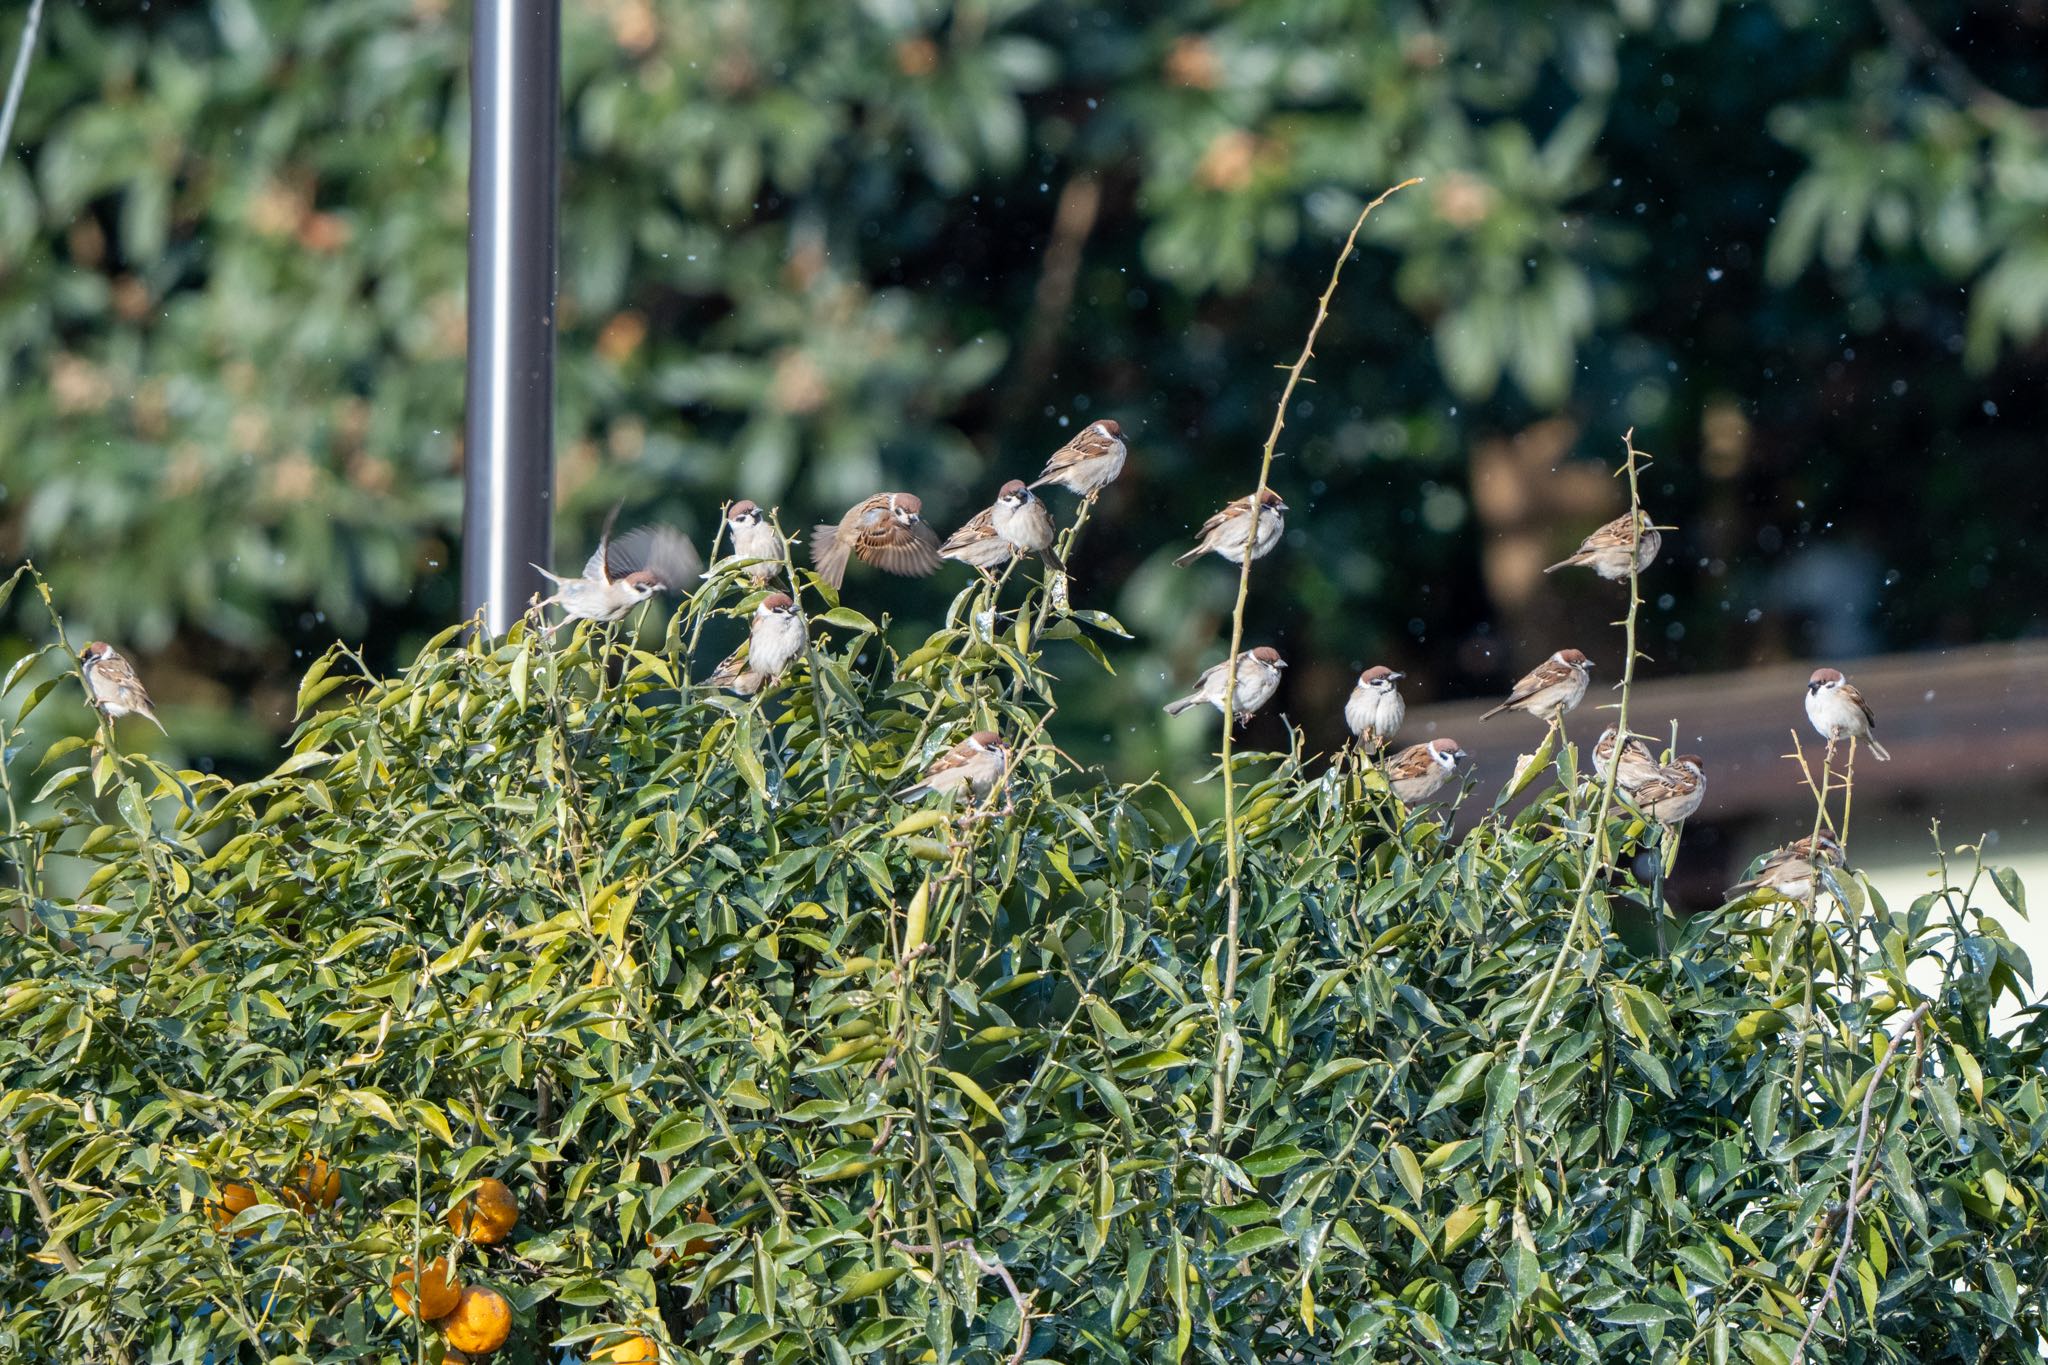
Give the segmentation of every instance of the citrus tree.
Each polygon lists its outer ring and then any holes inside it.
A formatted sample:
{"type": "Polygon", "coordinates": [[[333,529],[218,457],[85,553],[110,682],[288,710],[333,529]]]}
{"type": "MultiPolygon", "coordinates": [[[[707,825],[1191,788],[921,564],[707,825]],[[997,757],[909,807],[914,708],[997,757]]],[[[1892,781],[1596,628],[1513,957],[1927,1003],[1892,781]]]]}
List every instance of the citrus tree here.
{"type": "MultiPolygon", "coordinates": [[[[2036,1027],[1994,1028],[1995,998],[2019,990],[2028,966],[1993,915],[2023,908],[2017,882],[1970,859],[1910,906],[1889,906],[1847,872],[1813,905],[1746,902],[1678,926],[1660,951],[1632,873],[1588,870],[1654,837],[1625,807],[1593,798],[1570,749],[1531,765],[1464,837],[1435,809],[1407,810],[1357,762],[1314,763],[1297,747],[1234,754],[1235,831],[1198,819],[1170,781],[1115,786],[1062,756],[1055,677],[1115,656],[1115,620],[963,592],[945,627],[912,648],[805,577],[811,655],[757,700],[695,686],[758,591],[722,574],[644,638],[601,630],[439,638],[398,676],[374,676],[339,646],[306,672],[291,749],[272,774],[242,785],[122,752],[104,728],[16,762],[7,792],[0,1005],[0,1129],[8,1149],[0,1248],[0,1354],[29,1361],[450,1361],[503,1335],[494,1360],[833,1361],[1975,1361],[2032,1359],[2048,1280],[2048,1113],[2036,1027]],[[1010,782],[983,803],[905,805],[893,795],[946,746],[983,727],[1017,746],[1010,782]],[[1234,841],[1244,895],[1233,927],[1222,886],[1234,841]]],[[[9,753],[34,707],[76,704],[60,643],[4,680],[9,753]]]]}

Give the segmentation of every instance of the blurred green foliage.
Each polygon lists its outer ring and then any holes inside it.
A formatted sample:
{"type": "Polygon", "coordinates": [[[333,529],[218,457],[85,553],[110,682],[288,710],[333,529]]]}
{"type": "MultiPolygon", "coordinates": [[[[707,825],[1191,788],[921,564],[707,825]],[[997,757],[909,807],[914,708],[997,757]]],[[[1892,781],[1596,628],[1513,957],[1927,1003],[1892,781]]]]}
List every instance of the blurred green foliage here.
{"type": "MultiPolygon", "coordinates": [[[[881,487],[915,488],[942,524],[963,519],[1088,419],[1117,416],[1136,455],[1079,570],[1082,593],[1140,631],[1144,664],[1069,699],[1070,712],[1142,766],[1177,736],[1131,718],[1212,654],[1227,581],[1164,568],[1171,543],[1241,488],[1317,284],[1363,196],[1412,173],[1429,179],[1373,220],[1276,476],[1322,554],[1284,553],[1254,593],[1256,628],[1297,659],[1287,704],[1329,733],[1351,669],[1379,658],[1406,668],[1422,696],[1492,686],[1556,645],[1499,601],[1467,457],[1490,441],[1539,430],[1605,454],[1626,425],[1661,459],[1648,501],[1679,526],[1670,601],[1653,604],[1661,667],[1727,666],[1804,646],[1811,609],[1783,586],[1814,548],[1849,549],[1867,593],[1847,610],[1870,647],[2015,634],[2033,624],[2048,543],[1982,511],[1982,489],[2036,520],[2048,482],[2034,442],[2048,280],[2048,84],[2021,56],[2048,26],[2040,9],[1928,0],[1919,37],[1895,4],[1274,0],[1125,7],[1003,0],[567,0],[559,473],[566,563],[614,498],[707,535],[726,497],[784,504],[794,525],[881,487]]],[[[467,11],[447,0],[52,5],[15,140],[0,175],[0,553],[36,559],[89,630],[132,652],[191,750],[251,760],[284,725],[296,665],[340,631],[389,662],[453,616],[462,391],[467,11]]],[[[888,585],[873,602],[930,621],[945,590],[888,585]]],[[[1559,515],[1557,550],[1615,509],[1559,515]]],[[[1569,620],[1604,621],[1601,598],[1566,587],[1569,620]]]]}
{"type": "MultiPolygon", "coordinates": [[[[1225,911],[1223,828],[1191,815],[1181,788],[1078,771],[1048,739],[1065,642],[1038,649],[960,620],[899,654],[861,613],[811,598],[816,651],[775,694],[750,702],[686,685],[703,615],[752,605],[727,577],[637,649],[590,631],[453,644],[453,626],[400,675],[380,677],[339,647],[306,672],[288,757],[247,784],[70,736],[39,755],[36,808],[9,788],[0,839],[15,868],[0,898],[0,1133],[10,1157],[0,1249],[0,1352],[23,1361],[439,1362],[442,1334],[395,1315],[383,1286],[413,1257],[444,1255],[512,1303],[504,1365],[560,1365],[629,1327],[660,1339],[665,1363],[758,1362],[1580,1362],[1783,1365],[1833,1283],[1809,1361],[2017,1362],[2035,1359],[2048,1280],[2048,1121],[2038,1019],[1993,1019],[2031,970],[1999,921],[2025,894],[2007,869],[1946,865],[1925,896],[1894,908],[1845,870],[1812,905],[1743,902],[1693,919],[1658,952],[1632,876],[1582,882],[1602,842],[1625,855],[1644,830],[1589,799],[1570,750],[1524,774],[1535,800],[1450,840],[1440,815],[1403,809],[1374,774],[1304,765],[1299,752],[1241,754],[1244,920],[1225,911]],[[1018,745],[1009,788],[976,811],[905,806],[892,795],[965,731],[991,724],[1018,745]],[[521,1219],[506,1245],[476,1248],[449,1236],[443,1214],[482,1176],[511,1185],[521,1219]],[[339,1173],[331,1206],[290,1197],[306,1161],[339,1173]],[[1219,984],[1227,939],[1243,958],[1235,996],[1219,984]],[[210,1211],[238,1183],[253,1206],[210,1211]]],[[[55,648],[0,681],[0,747],[80,684],[55,648]]]]}

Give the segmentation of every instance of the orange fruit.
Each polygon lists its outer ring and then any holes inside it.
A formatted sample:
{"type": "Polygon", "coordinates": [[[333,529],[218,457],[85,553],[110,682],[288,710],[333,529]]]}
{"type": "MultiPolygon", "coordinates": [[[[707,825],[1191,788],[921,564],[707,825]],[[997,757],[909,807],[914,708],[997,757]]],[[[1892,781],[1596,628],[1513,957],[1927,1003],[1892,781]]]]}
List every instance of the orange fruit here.
{"type": "Polygon", "coordinates": [[[462,1292],[461,1282],[444,1257],[435,1257],[421,1272],[411,1263],[404,1264],[390,1279],[390,1289],[399,1312],[429,1321],[443,1318],[455,1308],[462,1292]],[[418,1305],[415,1313],[414,1294],[417,1285],[418,1305]]]}
{"type": "Polygon", "coordinates": [[[658,1344],[645,1334],[632,1333],[616,1341],[608,1347],[595,1351],[590,1358],[590,1365],[659,1365],[661,1357],[658,1344]]]}
{"type": "MultiPolygon", "coordinates": [[[[686,1258],[699,1258],[710,1254],[714,1248],[714,1244],[711,1240],[703,1238],[692,1238],[683,1246],[682,1255],[686,1258]]],[[[701,1225],[716,1226],[714,1217],[708,1207],[699,1205],[693,1212],[693,1221],[701,1225]]]]}
{"type": "Polygon", "coordinates": [[[441,1320],[440,1327],[448,1343],[457,1350],[469,1355],[485,1354],[500,1347],[509,1337],[511,1321],[510,1305],[502,1295],[487,1287],[471,1285],[463,1289],[452,1311],[441,1320]]]}
{"type": "Polygon", "coordinates": [[[340,1175],[325,1160],[316,1158],[300,1165],[289,1184],[281,1191],[283,1199],[294,1208],[306,1213],[331,1207],[337,1202],[340,1192],[340,1175]]]}
{"type": "Polygon", "coordinates": [[[479,1245],[494,1245],[506,1239],[518,1221],[519,1207],[515,1196],[504,1183],[493,1178],[486,1178],[475,1192],[450,1209],[447,1220],[452,1230],[479,1245]]]}
{"type": "Polygon", "coordinates": [[[207,1211],[217,1229],[225,1227],[236,1215],[260,1202],[257,1192],[249,1185],[241,1183],[230,1183],[220,1188],[218,1199],[207,1201],[207,1211]]]}

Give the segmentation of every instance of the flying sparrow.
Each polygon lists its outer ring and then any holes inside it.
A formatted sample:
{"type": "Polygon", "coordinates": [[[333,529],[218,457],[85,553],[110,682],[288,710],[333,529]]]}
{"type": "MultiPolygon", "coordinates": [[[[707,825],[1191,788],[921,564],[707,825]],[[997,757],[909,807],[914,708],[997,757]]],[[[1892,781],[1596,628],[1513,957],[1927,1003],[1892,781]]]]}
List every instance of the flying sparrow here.
{"type": "Polygon", "coordinates": [[[967,787],[976,802],[986,799],[1005,778],[1010,754],[1009,744],[993,731],[984,730],[975,732],[934,761],[919,781],[898,794],[900,800],[909,801],[934,793],[949,795],[967,787]]]}
{"type": "Polygon", "coordinates": [[[888,573],[917,577],[926,576],[939,567],[938,537],[922,518],[922,501],[912,493],[886,492],[877,494],[851,508],[837,524],[820,524],[814,528],[811,553],[820,578],[836,591],[842,586],[849,559],[852,555],[888,573]]]}
{"type": "MultiPolygon", "coordinates": [[[[1662,768],[1651,748],[1642,737],[1631,734],[1623,745],[1617,776],[1618,785],[1625,787],[1654,778],[1662,768]]],[[[1603,779],[1612,758],[1617,731],[1610,725],[1600,735],[1593,752],[1593,774],[1603,779]]]]}
{"type": "Polygon", "coordinates": [[[1521,710],[1552,725],[1560,723],[1563,715],[1578,706],[1587,688],[1587,671],[1594,666],[1578,649],[1565,649],[1554,654],[1518,681],[1508,699],[1483,715],[1481,719],[1489,719],[1505,711],[1521,710]]]}
{"type": "Polygon", "coordinates": [[[1618,581],[1629,577],[1631,570],[1630,548],[1634,546],[1634,571],[1639,573],[1648,568],[1661,550],[1661,534],[1645,511],[1624,515],[1604,525],[1586,537],[1573,555],[1547,568],[1546,573],[1577,566],[1590,567],[1603,579],[1618,581]]]}
{"type": "Polygon", "coordinates": [[[1823,829],[1816,839],[1799,839],[1766,855],[1755,875],[1731,887],[1727,893],[1729,901],[1755,890],[1769,890],[1788,900],[1799,902],[1807,901],[1814,893],[1815,867],[1838,868],[1844,865],[1842,850],[1832,833],[1823,829]]]}
{"type": "Polygon", "coordinates": [[[1394,684],[1406,675],[1382,666],[1373,666],[1361,673],[1344,709],[1344,716],[1347,726],[1362,745],[1374,748],[1383,747],[1399,729],[1405,716],[1405,703],[1394,684]]]}
{"type": "Polygon", "coordinates": [[[1705,781],[1703,761],[1698,755],[1681,755],[1673,764],[1660,767],[1649,775],[1625,782],[1624,793],[1629,801],[1649,819],[1666,826],[1678,824],[1696,812],[1704,801],[1705,781]]]}
{"type": "Polygon", "coordinates": [[[747,645],[724,660],[707,680],[709,686],[725,688],[751,697],[779,678],[803,649],[806,641],[803,622],[793,598],[779,591],[764,598],[753,613],[747,645]]]}
{"type": "Polygon", "coordinates": [[[1806,714],[1818,733],[1831,744],[1841,740],[1861,740],[1879,761],[1888,761],[1890,755],[1874,736],[1874,713],[1860,692],[1839,671],[1832,668],[1819,668],[1809,678],[1805,703],[1806,714]]]}
{"type": "Polygon", "coordinates": [[[1010,480],[1002,486],[997,502],[981,512],[939,546],[940,558],[960,560],[982,570],[992,570],[1007,562],[1014,554],[1035,554],[1060,573],[1066,568],[1053,548],[1054,528],[1052,518],[1044,503],[1021,480],[1010,480]]]}
{"type": "Polygon", "coordinates": [[[80,666],[91,696],[91,704],[111,721],[128,714],[140,715],[167,733],[132,665],[106,643],[94,641],[88,644],[79,656],[80,666]]]}
{"type": "Polygon", "coordinates": [[[1458,771],[1458,764],[1468,756],[1456,740],[1446,737],[1411,746],[1386,760],[1383,769],[1393,791],[1404,803],[1414,804],[1432,797],[1458,771]]]}
{"type": "Polygon", "coordinates": [[[1127,446],[1118,423],[1108,418],[1090,424],[1051,456],[1040,476],[1031,485],[1034,489],[1051,483],[1091,499],[1122,473],[1127,458],[1127,446]]]}
{"type": "Polygon", "coordinates": [[[1268,489],[1231,502],[1203,524],[1196,547],[1172,561],[1177,565],[1187,565],[1206,553],[1216,553],[1229,562],[1239,564],[1244,563],[1247,535],[1252,532],[1251,518],[1256,505],[1257,515],[1255,538],[1251,548],[1251,558],[1255,560],[1264,557],[1279,540],[1284,530],[1284,515],[1288,508],[1276,492],[1268,489]]]}
{"type": "Polygon", "coordinates": [[[732,550],[728,558],[757,561],[744,571],[755,585],[764,585],[780,575],[783,567],[784,543],[759,506],[752,501],[743,499],[732,504],[727,510],[726,525],[732,550]]]}
{"type": "Polygon", "coordinates": [[[537,565],[532,566],[557,587],[553,595],[535,604],[536,613],[551,605],[561,606],[563,623],[574,620],[615,622],[659,590],[679,591],[686,582],[702,577],[702,561],[683,533],[665,525],[642,526],[613,541],[611,533],[621,506],[614,505],[605,521],[597,547],[578,576],[564,579],[537,565]]]}
{"type": "MultiPolygon", "coordinates": [[[[1243,725],[1272,697],[1279,685],[1281,672],[1287,664],[1271,646],[1261,646],[1237,656],[1235,696],[1231,709],[1236,715],[1238,724],[1243,725]]],[[[1225,690],[1229,682],[1229,660],[1212,666],[1201,674],[1190,694],[1164,706],[1168,715],[1176,715],[1205,702],[1223,711],[1225,690]]]]}

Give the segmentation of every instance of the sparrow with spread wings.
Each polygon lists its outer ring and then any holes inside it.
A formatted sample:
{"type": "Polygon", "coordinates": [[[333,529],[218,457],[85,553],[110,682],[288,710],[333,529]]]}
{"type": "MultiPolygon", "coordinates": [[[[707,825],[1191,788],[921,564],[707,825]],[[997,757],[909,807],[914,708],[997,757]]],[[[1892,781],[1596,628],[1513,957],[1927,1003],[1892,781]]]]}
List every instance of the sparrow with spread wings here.
{"type": "Polygon", "coordinates": [[[837,524],[819,524],[813,529],[811,552],[819,577],[835,591],[842,587],[848,563],[855,557],[893,575],[925,577],[940,567],[937,535],[923,519],[921,499],[904,491],[875,494],[850,509],[837,524]]]}
{"type": "Polygon", "coordinates": [[[564,616],[549,632],[571,621],[616,622],[658,591],[682,591],[686,584],[702,577],[703,562],[683,533],[667,525],[646,525],[613,539],[612,533],[621,505],[614,505],[606,519],[596,548],[577,577],[560,577],[538,565],[532,566],[556,586],[554,594],[533,604],[536,614],[551,606],[560,606],[564,616]]]}

